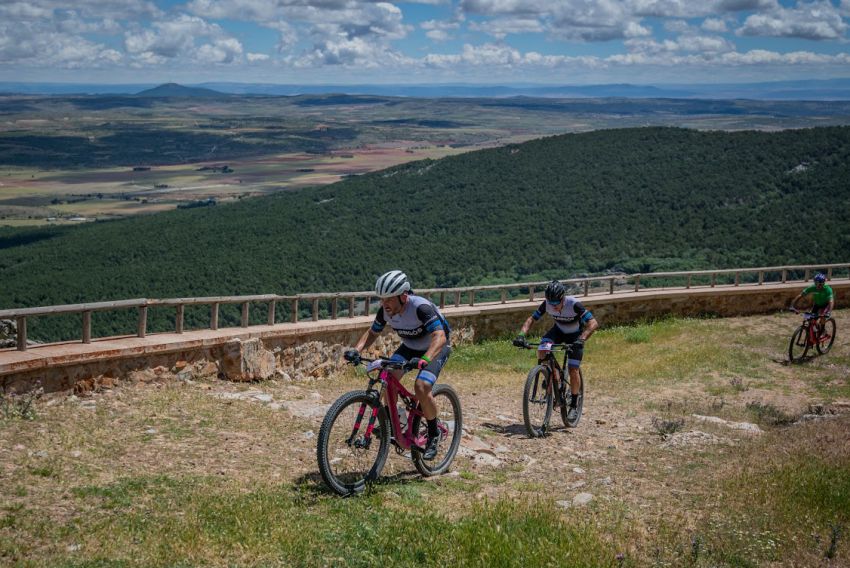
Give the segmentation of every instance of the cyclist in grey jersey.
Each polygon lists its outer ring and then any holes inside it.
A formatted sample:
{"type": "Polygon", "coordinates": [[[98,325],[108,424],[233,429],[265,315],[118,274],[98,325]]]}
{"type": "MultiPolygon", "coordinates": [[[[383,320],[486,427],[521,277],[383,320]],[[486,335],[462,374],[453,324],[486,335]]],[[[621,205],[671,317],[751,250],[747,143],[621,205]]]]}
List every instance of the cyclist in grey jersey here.
{"type": "MultiPolygon", "coordinates": [[[[584,342],[598,329],[598,322],[579,300],[571,296],[567,296],[565,287],[556,279],[548,284],[545,293],[545,299],[530,317],[524,323],[514,343],[518,345],[526,345],[526,334],[534,323],[547,313],[553,317],[555,324],[542,338],[538,350],[538,356],[541,362],[553,343],[570,343],[574,345],[568,360],[568,368],[572,396],[568,416],[568,420],[574,420],[577,412],[576,406],[580,383],[579,370],[583,356],[584,342]]],[[[560,377],[555,376],[556,387],[560,377]]]]}
{"type": "Polygon", "coordinates": [[[403,311],[387,318],[387,309],[379,310],[372,325],[371,330],[377,334],[381,333],[387,324],[398,334],[405,346],[412,350],[427,352],[431,342],[431,333],[439,329],[444,329],[448,337],[450,331],[449,326],[434,304],[425,298],[408,293],[406,296],[405,307],[403,311]]]}
{"type": "MultiPolygon", "coordinates": [[[[428,425],[428,439],[423,458],[429,461],[436,456],[439,443],[439,430],[437,424],[437,406],[431,390],[451,352],[449,325],[435,305],[425,298],[412,294],[406,275],[402,271],[395,270],[382,275],[376,283],[376,293],[381,299],[381,306],[371,327],[363,334],[354,348],[345,352],[345,358],[350,361],[359,361],[360,353],[371,345],[388,324],[401,338],[402,344],[392,356],[391,360],[415,362],[419,370],[414,386],[416,397],[419,402],[428,425]]],[[[404,372],[400,370],[394,372],[400,375],[404,372]]]]}

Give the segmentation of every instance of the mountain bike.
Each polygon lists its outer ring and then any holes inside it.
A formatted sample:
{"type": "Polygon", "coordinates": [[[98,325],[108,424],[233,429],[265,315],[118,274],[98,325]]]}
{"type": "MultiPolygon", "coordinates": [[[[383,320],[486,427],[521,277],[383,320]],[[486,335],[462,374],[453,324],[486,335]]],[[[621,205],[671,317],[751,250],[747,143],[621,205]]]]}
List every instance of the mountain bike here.
{"type": "MultiPolygon", "coordinates": [[[[802,323],[792,335],[788,351],[790,362],[795,363],[803,360],[812,349],[816,349],[819,354],[827,354],[834,343],[836,332],[836,322],[831,316],[826,319],[822,327],[818,322],[820,316],[816,313],[806,312],[802,323]]],[[[796,313],[800,312],[795,309],[791,309],[796,313]]]]}
{"type": "Polygon", "coordinates": [[[416,469],[423,476],[439,475],[447,471],[458,451],[462,432],[462,415],[460,401],[452,386],[444,384],[434,385],[432,393],[437,403],[440,444],[438,455],[428,462],[422,457],[427,440],[427,424],[416,396],[405,388],[391,371],[398,370],[409,371],[416,367],[411,362],[382,359],[361,358],[361,362],[366,363],[366,371],[369,382],[366,390],[352,391],[341,396],[329,409],[320,428],[317,444],[318,465],[322,478],[331,489],[342,496],[358,494],[379,477],[387,459],[391,444],[400,456],[408,451],[416,469]],[[406,423],[402,424],[397,406],[400,400],[406,411],[406,423]],[[389,417],[382,406],[381,393],[385,393],[389,417]]]}
{"type": "MultiPolygon", "coordinates": [[[[544,360],[530,370],[525,383],[523,395],[523,415],[525,427],[529,437],[543,437],[548,431],[553,409],[557,401],[563,423],[566,427],[574,428],[578,425],[582,413],[584,393],[584,385],[583,374],[579,368],[580,381],[576,404],[577,415],[574,420],[569,420],[568,414],[572,397],[568,372],[565,377],[563,370],[567,368],[567,361],[574,344],[551,344],[551,349],[546,352],[544,360]],[[555,353],[559,350],[563,351],[563,363],[559,365],[555,353]],[[556,372],[560,379],[555,387],[553,378],[556,372]]],[[[518,347],[529,349],[540,345],[540,343],[529,343],[519,344],[515,342],[518,347]]]]}

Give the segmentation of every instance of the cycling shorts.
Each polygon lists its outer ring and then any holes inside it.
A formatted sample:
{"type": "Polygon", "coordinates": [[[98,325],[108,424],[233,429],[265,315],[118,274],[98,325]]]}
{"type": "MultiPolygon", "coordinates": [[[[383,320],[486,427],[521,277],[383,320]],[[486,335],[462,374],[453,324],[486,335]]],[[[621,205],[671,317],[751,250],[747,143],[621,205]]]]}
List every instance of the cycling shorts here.
{"type": "MultiPolygon", "coordinates": [[[[452,350],[450,346],[446,344],[437,355],[427,366],[420,370],[417,376],[417,380],[421,380],[429,385],[433,385],[436,381],[452,350]]],[[[389,359],[396,361],[407,361],[413,358],[421,358],[428,350],[416,350],[402,344],[389,359]]]]}
{"type": "Polygon", "coordinates": [[[810,310],[811,314],[819,316],[823,316],[825,311],[827,311],[829,307],[829,304],[819,306],[814,304],[810,310]]]}
{"type": "MultiPolygon", "coordinates": [[[[557,343],[574,343],[579,337],[582,332],[566,333],[562,332],[556,324],[541,338],[540,345],[538,349],[538,355],[542,355],[541,352],[550,350],[551,345],[557,343]]],[[[579,368],[583,357],[583,345],[573,346],[568,359],[568,368],[579,368]]]]}

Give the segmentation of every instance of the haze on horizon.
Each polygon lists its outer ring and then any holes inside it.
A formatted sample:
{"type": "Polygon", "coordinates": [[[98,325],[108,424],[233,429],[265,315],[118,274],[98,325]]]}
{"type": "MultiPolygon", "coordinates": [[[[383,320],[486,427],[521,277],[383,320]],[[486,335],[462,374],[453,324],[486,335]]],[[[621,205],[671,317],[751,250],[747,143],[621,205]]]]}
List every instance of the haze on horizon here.
{"type": "Polygon", "coordinates": [[[226,81],[291,84],[412,83],[555,83],[564,84],[637,83],[721,83],[850,77],[850,45],[848,39],[850,0],[708,0],[697,3],[686,0],[421,0],[402,2],[377,2],[365,0],[82,0],[8,0],[0,4],[0,81],[95,83],[137,83],[226,81]]]}

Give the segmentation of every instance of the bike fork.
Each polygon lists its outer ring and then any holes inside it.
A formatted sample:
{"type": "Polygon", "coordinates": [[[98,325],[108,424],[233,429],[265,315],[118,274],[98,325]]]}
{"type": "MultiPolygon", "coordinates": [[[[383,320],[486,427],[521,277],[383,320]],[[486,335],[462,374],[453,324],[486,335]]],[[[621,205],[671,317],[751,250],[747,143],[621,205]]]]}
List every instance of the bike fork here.
{"type": "Polygon", "coordinates": [[[360,429],[367,405],[368,404],[362,402],[350,437],[345,441],[348,446],[354,445],[360,447],[368,447],[371,442],[371,435],[373,431],[379,409],[378,407],[373,408],[368,421],[366,430],[362,441],[355,440],[360,429]]]}

